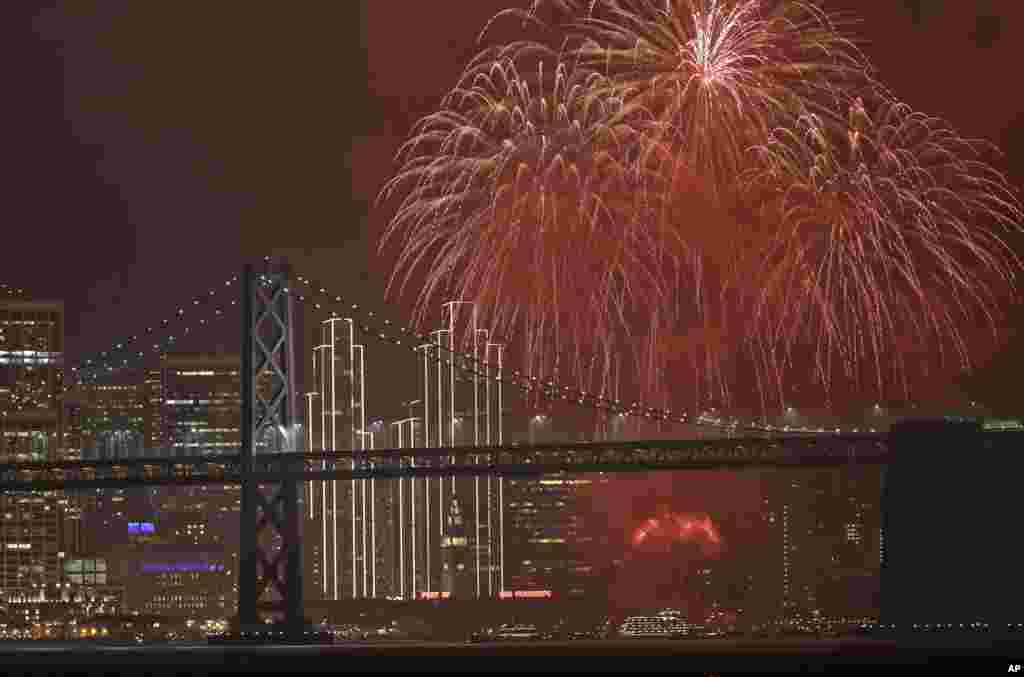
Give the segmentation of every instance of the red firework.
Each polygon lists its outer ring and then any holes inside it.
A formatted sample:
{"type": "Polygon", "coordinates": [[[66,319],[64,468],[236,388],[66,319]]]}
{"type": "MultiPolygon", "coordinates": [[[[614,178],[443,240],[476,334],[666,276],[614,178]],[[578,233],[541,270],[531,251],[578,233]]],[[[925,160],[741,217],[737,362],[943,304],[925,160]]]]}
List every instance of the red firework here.
{"type": "Polygon", "coordinates": [[[721,543],[720,533],[709,516],[683,513],[664,512],[659,515],[647,518],[633,531],[631,542],[634,547],[670,548],[674,543],[692,543],[701,545],[703,549],[716,550],[721,543]]]}

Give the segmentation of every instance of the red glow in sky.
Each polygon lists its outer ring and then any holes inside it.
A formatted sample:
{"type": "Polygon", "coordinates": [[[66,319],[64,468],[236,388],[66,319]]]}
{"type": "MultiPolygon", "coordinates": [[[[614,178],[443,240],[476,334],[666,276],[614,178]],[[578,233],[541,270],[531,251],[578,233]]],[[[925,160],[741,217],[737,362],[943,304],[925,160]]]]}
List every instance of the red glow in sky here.
{"type": "Polygon", "coordinates": [[[761,501],[760,474],[756,472],[689,471],[614,476],[591,484],[581,497],[582,528],[593,539],[581,545],[578,556],[598,570],[606,586],[609,604],[624,613],[647,612],[667,607],[683,610],[695,619],[701,618],[706,601],[692,576],[702,568],[727,569],[737,560],[751,557],[751,547],[760,542],[759,513],[761,501]]]}

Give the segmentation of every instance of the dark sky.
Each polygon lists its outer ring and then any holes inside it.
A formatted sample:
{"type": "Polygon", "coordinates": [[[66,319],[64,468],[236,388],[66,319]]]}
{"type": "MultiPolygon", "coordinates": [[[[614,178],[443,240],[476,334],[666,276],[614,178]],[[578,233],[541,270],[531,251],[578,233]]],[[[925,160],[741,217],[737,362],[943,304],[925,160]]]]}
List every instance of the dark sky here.
{"type": "MultiPolygon", "coordinates": [[[[473,41],[486,19],[513,0],[308,1],[291,6],[236,1],[151,3],[106,0],[60,3],[7,21],[21,32],[21,39],[6,43],[3,63],[5,134],[0,160],[4,168],[2,281],[67,303],[69,354],[102,349],[113,340],[165,315],[163,308],[224,282],[244,260],[268,252],[288,255],[294,264],[366,305],[382,305],[389,263],[375,257],[375,244],[386,214],[371,212],[372,200],[393,167],[389,160],[414,120],[432,109],[477,48],[473,41]]],[[[883,80],[913,106],[947,118],[965,135],[989,138],[1005,149],[1018,186],[1024,173],[1024,94],[1016,82],[1024,54],[1024,4],[1015,0],[842,2],[864,18],[860,32],[883,80]]],[[[1012,385],[997,382],[1024,357],[1024,337],[1019,337],[974,382],[971,392],[995,405],[1013,401],[1012,385]]]]}

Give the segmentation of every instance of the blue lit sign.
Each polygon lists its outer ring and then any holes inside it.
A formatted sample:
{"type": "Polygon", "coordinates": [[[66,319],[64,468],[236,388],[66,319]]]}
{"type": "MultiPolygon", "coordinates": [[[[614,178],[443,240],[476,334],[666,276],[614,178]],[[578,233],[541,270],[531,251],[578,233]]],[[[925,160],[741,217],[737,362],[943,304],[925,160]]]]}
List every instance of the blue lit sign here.
{"type": "Polygon", "coordinates": [[[155,527],[153,523],[149,522],[129,522],[128,525],[129,534],[151,534],[155,533],[155,527]]]}

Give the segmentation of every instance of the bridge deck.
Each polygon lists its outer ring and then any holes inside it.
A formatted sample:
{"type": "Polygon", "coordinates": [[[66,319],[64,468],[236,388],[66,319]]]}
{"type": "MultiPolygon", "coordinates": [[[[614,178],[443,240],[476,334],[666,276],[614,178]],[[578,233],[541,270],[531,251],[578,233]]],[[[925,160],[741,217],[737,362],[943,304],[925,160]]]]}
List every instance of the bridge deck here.
{"type": "Polygon", "coordinates": [[[245,475],[257,481],[353,479],[471,475],[532,476],[561,472],[644,472],[653,470],[734,469],[749,467],[824,467],[854,464],[882,464],[890,462],[890,439],[882,433],[847,436],[831,436],[556,444],[525,446],[435,448],[255,454],[252,469],[246,474],[240,454],[176,456],[12,464],[0,465],[0,490],[56,490],[168,484],[239,484],[245,475]]]}

